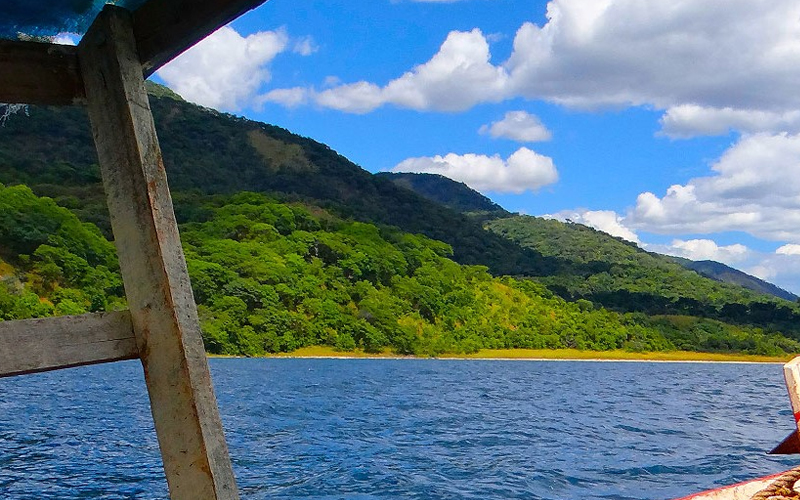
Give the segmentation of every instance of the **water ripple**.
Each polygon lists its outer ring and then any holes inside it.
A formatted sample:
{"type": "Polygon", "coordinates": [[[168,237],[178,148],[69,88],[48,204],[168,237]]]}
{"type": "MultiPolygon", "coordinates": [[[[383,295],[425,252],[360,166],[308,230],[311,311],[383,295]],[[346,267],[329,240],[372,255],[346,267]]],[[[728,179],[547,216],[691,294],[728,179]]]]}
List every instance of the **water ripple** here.
{"type": "MultiPolygon", "coordinates": [[[[576,499],[652,500],[675,497],[795,466],[793,460],[763,455],[790,431],[793,423],[779,365],[760,365],[399,360],[228,360],[212,360],[212,370],[238,482],[244,499],[514,499],[576,499]]],[[[139,364],[129,362],[0,380],[0,498],[13,500],[84,499],[156,499],[168,496],[139,364]]]]}

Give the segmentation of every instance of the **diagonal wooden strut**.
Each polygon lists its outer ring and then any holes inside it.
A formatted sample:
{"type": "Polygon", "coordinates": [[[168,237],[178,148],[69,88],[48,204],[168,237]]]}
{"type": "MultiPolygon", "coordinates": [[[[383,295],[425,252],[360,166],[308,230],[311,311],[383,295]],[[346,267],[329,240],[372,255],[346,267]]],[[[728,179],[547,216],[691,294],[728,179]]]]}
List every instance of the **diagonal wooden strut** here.
{"type": "Polygon", "coordinates": [[[202,342],[198,318],[144,82],[142,66],[137,53],[131,13],[123,9],[107,5],[79,44],[78,54],[87,96],[88,110],[94,136],[129,308],[151,402],[151,407],[172,500],[238,500],[238,495],[202,342]]]}
{"type": "Polygon", "coordinates": [[[4,377],[120,360],[139,358],[129,311],[116,312],[13,321],[0,322],[0,377],[4,377]]]}

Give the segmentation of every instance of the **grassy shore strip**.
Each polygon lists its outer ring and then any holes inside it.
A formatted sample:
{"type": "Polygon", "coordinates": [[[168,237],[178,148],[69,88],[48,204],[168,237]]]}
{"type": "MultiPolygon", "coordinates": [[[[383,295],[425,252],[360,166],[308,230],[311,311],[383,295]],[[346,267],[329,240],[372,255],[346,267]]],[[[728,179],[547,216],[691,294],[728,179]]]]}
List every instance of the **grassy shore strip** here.
{"type": "MultiPolygon", "coordinates": [[[[739,354],[704,353],[682,351],[660,352],[631,352],[619,350],[611,351],[591,351],[571,349],[548,350],[528,349],[500,349],[496,350],[482,350],[473,354],[444,354],[438,359],[535,360],[574,360],[627,361],[679,361],[702,362],[751,362],[784,363],[790,360],[793,356],[785,356],[779,357],[739,354]]],[[[302,348],[290,353],[271,354],[266,356],[273,358],[347,358],[396,359],[413,358],[413,356],[399,356],[389,351],[381,353],[368,353],[358,350],[350,352],[337,351],[328,346],[314,346],[302,348]]]]}

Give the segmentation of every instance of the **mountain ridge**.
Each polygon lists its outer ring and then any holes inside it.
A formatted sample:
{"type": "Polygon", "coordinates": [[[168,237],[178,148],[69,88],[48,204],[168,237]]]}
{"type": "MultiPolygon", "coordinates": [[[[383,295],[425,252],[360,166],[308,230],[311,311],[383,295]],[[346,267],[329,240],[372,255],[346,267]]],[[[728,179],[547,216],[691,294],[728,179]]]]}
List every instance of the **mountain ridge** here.
{"type": "MultiPolygon", "coordinates": [[[[470,188],[465,184],[440,175],[409,173],[402,174],[389,174],[393,176],[402,176],[402,185],[416,191],[421,195],[429,199],[468,213],[473,212],[485,214],[484,220],[503,218],[513,216],[497,204],[496,216],[491,212],[487,212],[488,203],[495,204],[478,192],[470,188]],[[459,203],[455,204],[450,201],[455,195],[448,193],[457,193],[459,203]]],[[[709,260],[695,261],[688,259],[662,254],[654,254],[674,261],[686,268],[695,271],[701,275],[722,283],[735,284],[757,292],[771,295],[789,301],[798,301],[798,296],[771,283],[722,263],[709,260]]],[[[571,222],[564,222],[569,228],[571,224],[588,227],[582,224],[571,222]]],[[[636,244],[617,238],[620,243],[634,245],[636,244]]],[[[378,175],[387,175],[383,173],[378,175]]]]}
{"type": "MultiPolygon", "coordinates": [[[[326,210],[343,219],[391,227],[447,243],[453,249],[453,259],[460,264],[486,266],[494,276],[512,276],[541,283],[570,303],[582,301],[622,313],[632,312],[653,315],[689,315],[786,332],[800,339],[800,312],[794,303],[711,280],[672,263],[654,262],[632,244],[578,225],[571,233],[554,221],[531,232],[538,240],[532,244],[524,234],[532,229],[499,228],[501,219],[484,219],[466,216],[395,183],[388,175],[372,175],[325,145],[282,128],[210,110],[164,95],[150,98],[179,221],[183,223],[210,217],[205,199],[249,191],[262,192],[282,202],[300,202],[326,210]]],[[[36,194],[52,197],[61,205],[110,234],[103,193],[87,119],[81,108],[31,108],[29,116],[14,118],[0,132],[0,183],[30,185],[36,194]]],[[[437,177],[435,184],[453,182],[437,177]]]]}

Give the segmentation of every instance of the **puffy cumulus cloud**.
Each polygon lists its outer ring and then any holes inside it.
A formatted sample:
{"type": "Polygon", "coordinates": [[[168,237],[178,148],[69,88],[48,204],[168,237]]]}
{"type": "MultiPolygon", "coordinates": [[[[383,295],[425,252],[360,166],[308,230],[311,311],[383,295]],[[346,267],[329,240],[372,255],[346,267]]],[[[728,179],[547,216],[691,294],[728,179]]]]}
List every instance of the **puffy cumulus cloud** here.
{"type": "Polygon", "coordinates": [[[715,241],[708,239],[698,239],[686,240],[675,239],[667,249],[666,253],[686,258],[697,261],[702,260],[710,260],[732,265],[743,261],[749,257],[751,253],[747,247],[741,244],[735,244],[724,246],[719,246],[715,241]]]}
{"type": "Polygon", "coordinates": [[[480,102],[499,101],[505,97],[507,75],[504,70],[491,64],[489,44],[479,29],[468,32],[453,31],[449,34],[437,53],[427,62],[418,66],[382,87],[365,81],[337,86],[317,93],[317,103],[323,106],[348,112],[363,113],[371,111],[385,104],[392,104],[402,107],[421,110],[456,111],[465,110],[480,102]]]}
{"type": "Polygon", "coordinates": [[[510,111],[505,114],[503,119],[481,127],[479,132],[483,134],[488,134],[495,138],[501,137],[511,139],[520,142],[533,142],[548,141],[552,138],[552,134],[541,122],[537,116],[528,113],[524,111],[510,111]]]}
{"type": "Polygon", "coordinates": [[[692,179],[685,185],[673,185],[661,198],[649,192],[639,194],[634,208],[627,214],[626,221],[630,227],[663,234],[708,233],[737,230],[747,232],[755,236],[776,241],[800,241],[800,135],[783,134],[759,134],[747,136],[726,151],[712,167],[714,175],[692,179]]]}
{"type": "Polygon", "coordinates": [[[547,22],[541,26],[527,21],[515,33],[512,52],[504,63],[492,64],[488,38],[478,30],[450,33],[434,57],[385,85],[363,81],[329,89],[320,95],[320,104],[349,112],[368,112],[386,103],[419,110],[459,111],[482,102],[493,102],[516,97],[549,101],[572,107],[591,109],[603,106],[649,106],[665,110],[663,132],[674,137],[722,133],[730,128],[752,131],[800,130],[800,94],[796,90],[800,66],[800,3],[789,0],[708,0],[701,2],[662,0],[551,0],[547,6],[547,22]],[[358,91],[369,92],[368,98],[359,98],[358,91]]]}
{"type": "Polygon", "coordinates": [[[800,245],[796,244],[786,244],[776,249],[775,253],[781,255],[796,255],[800,256],[800,245]]]}
{"type": "Polygon", "coordinates": [[[662,0],[552,0],[547,7],[548,22],[542,27],[526,22],[516,33],[513,52],[506,65],[511,75],[510,83],[514,92],[530,98],[544,98],[571,106],[590,107],[601,105],[651,105],[663,109],[685,104],[695,104],[705,107],[768,111],[776,112],[790,107],[800,110],[800,96],[793,89],[800,73],[800,5],[790,0],[709,0],[702,2],[662,0]]]}
{"type": "Polygon", "coordinates": [[[572,211],[562,211],[555,214],[544,215],[545,218],[552,218],[566,222],[572,222],[582,224],[596,229],[617,237],[639,244],[640,240],[636,233],[624,225],[624,218],[619,215],[614,211],[606,210],[596,211],[581,209],[572,211]]]}
{"type": "Polygon", "coordinates": [[[672,107],[667,110],[660,120],[662,127],[661,133],[673,138],[687,138],[700,135],[723,135],[735,130],[750,133],[765,131],[800,131],[800,110],[794,110],[775,112],[740,109],[730,107],[720,108],[705,107],[692,104],[685,104],[672,107]]]}
{"type": "Polygon", "coordinates": [[[258,106],[268,102],[280,104],[288,108],[293,108],[306,103],[308,101],[310,92],[306,89],[302,87],[293,87],[295,88],[279,89],[275,89],[264,94],[255,99],[258,106]]]}
{"type": "Polygon", "coordinates": [[[255,97],[262,84],[269,81],[271,76],[267,66],[276,55],[286,50],[289,38],[284,30],[260,32],[244,37],[230,27],[223,27],[156,72],[171,88],[187,100],[217,109],[235,111],[250,103],[255,97]]]}
{"type": "Polygon", "coordinates": [[[392,168],[391,172],[407,172],[439,174],[464,183],[479,191],[509,192],[518,194],[530,190],[534,191],[544,186],[555,183],[558,179],[558,174],[551,158],[543,156],[523,147],[516,151],[506,161],[497,155],[491,156],[472,154],[461,155],[450,153],[444,156],[409,158],[392,168]]]}
{"type": "Polygon", "coordinates": [[[366,113],[375,109],[384,103],[383,89],[373,84],[366,82],[357,82],[357,83],[341,85],[321,92],[315,95],[316,102],[322,106],[343,111],[354,113],[366,113]]]}

